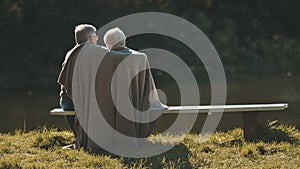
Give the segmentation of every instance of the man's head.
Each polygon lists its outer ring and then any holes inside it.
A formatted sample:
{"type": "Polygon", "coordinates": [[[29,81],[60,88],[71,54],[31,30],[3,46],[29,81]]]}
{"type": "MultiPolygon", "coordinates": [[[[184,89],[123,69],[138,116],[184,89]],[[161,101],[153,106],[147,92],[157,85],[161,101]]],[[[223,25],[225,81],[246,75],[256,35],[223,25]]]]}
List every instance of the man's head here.
{"type": "Polygon", "coordinates": [[[114,47],[125,46],[125,43],[126,37],[122,30],[120,28],[116,27],[111,29],[106,32],[103,38],[105,44],[108,49],[112,49],[114,47]]]}
{"type": "Polygon", "coordinates": [[[96,28],[94,26],[87,24],[79,24],[81,25],[76,26],[74,31],[75,33],[75,40],[77,44],[79,44],[87,42],[94,43],[92,44],[97,44],[98,37],[95,32],[96,32],[96,28]]]}

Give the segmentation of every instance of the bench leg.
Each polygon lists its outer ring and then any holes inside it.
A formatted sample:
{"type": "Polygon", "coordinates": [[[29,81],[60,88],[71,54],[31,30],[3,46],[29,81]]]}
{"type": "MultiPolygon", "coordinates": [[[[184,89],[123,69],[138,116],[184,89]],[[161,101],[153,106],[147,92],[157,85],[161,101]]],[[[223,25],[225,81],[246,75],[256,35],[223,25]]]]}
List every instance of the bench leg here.
{"type": "Polygon", "coordinates": [[[258,137],[258,130],[260,123],[259,112],[243,112],[242,119],[243,119],[243,123],[244,139],[247,141],[255,141],[258,137]]]}

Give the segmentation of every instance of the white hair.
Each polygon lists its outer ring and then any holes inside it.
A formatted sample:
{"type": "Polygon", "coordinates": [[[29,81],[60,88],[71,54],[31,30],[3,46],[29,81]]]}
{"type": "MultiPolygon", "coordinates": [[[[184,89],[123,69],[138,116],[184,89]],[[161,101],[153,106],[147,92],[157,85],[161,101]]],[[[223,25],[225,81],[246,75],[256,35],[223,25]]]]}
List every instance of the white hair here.
{"type": "Polygon", "coordinates": [[[122,45],[125,45],[126,36],[125,35],[121,29],[117,27],[111,29],[106,32],[103,38],[105,44],[108,49],[112,49],[115,45],[119,43],[122,45]],[[122,42],[124,43],[120,43],[121,42],[122,42]]]}

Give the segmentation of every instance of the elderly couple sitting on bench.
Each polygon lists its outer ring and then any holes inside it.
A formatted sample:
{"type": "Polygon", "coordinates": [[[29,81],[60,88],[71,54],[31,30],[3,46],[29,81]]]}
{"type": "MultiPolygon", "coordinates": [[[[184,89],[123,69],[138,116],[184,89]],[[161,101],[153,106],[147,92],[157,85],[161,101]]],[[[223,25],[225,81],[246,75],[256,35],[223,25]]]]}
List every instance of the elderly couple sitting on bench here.
{"type": "Polygon", "coordinates": [[[126,116],[132,116],[132,119],[137,118],[129,111],[143,111],[148,110],[150,106],[155,106],[164,110],[168,107],[160,102],[150,70],[147,56],[143,53],[135,51],[126,47],[125,42],[126,38],[122,30],[116,27],[107,31],[103,38],[106,47],[97,45],[98,37],[94,26],[86,24],[82,24],[75,27],[75,38],[76,44],[74,48],[67,52],[58,78],[58,82],[61,86],[60,99],[60,104],[63,110],[76,110],[76,116],[65,116],[67,123],[74,133],[76,138],[75,146],[94,149],[99,148],[90,137],[87,131],[90,122],[94,120],[91,115],[94,109],[100,110],[107,123],[115,130],[127,136],[143,138],[147,137],[152,131],[155,122],[145,123],[137,123],[126,116]],[[125,112],[127,115],[122,114],[119,108],[125,107],[125,112]],[[132,107],[126,110],[126,106],[129,102],[132,107]]]}

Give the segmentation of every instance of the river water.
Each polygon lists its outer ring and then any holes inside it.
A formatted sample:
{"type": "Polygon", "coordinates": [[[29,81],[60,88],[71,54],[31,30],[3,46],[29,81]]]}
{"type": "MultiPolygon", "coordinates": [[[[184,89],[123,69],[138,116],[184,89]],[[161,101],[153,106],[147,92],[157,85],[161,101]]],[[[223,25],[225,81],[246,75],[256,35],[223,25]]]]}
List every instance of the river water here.
{"type": "MultiPolygon", "coordinates": [[[[264,123],[269,120],[279,120],[279,123],[296,125],[299,129],[300,125],[300,77],[294,76],[290,77],[286,76],[271,77],[244,78],[234,79],[227,79],[227,99],[226,104],[276,103],[285,102],[289,103],[289,107],[287,110],[275,112],[267,112],[261,113],[262,122],[264,123]]],[[[1,109],[0,118],[0,132],[8,132],[17,129],[22,129],[31,130],[41,126],[57,127],[62,129],[67,127],[63,117],[57,116],[49,116],[49,110],[59,106],[58,100],[59,100],[58,94],[59,90],[58,85],[53,84],[49,90],[36,90],[32,89],[18,90],[1,90],[1,100],[0,105],[1,109]]],[[[242,124],[242,117],[240,113],[224,113],[219,125],[218,130],[225,130],[241,126],[242,124]]],[[[180,100],[179,96],[176,92],[176,86],[172,85],[163,85],[157,84],[157,87],[163,90],[167,95],[168,105],[178,105],[180,100]]],[[[210,85],[207,81],[199,85],[201,100],[201,105],[206,105],[210,103],[210,85]]],[[[159,120],[159,128],[166,128],[171,124],[175,117],[170,115],[164,115],[159,120]]],[[[199,115],[194,126],[194,130],[199,131],[205,121],[206,115],[199,115]]]]}

